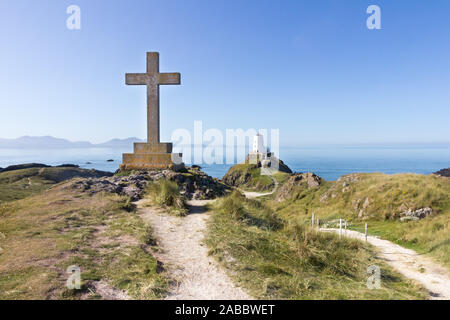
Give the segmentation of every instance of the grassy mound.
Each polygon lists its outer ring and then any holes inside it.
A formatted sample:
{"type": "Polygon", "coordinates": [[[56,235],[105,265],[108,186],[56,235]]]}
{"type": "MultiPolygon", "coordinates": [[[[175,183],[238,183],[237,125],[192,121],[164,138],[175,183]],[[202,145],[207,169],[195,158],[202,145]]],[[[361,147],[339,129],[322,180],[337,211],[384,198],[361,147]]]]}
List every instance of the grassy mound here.
{"type": "Polygon", "coordinates": [[[104,290],[114,298],[114,294],[121,295],[124,289],[130,297],[138,299],[152,299],[162,297],[167,290],[167,280],[159,268],[157,260],[151,255],[151,230],[133,210],[127,197],[101,193],[91,196],[77,189],[68,188],[65,182],[43,193],[20,200],[0,204],[0,275],[0,299],[93,299],[105,297],[104,290]],[[69,276],[67,268],[75,264],[81,268],[81,289],[68,290],[65,285],[69,276]]]}
{"type": "Polygon", "coordinates": [[[271,191],[275,186],[274,178],[279,181],[283,181],[287,180],[290,174],[282,172],[278,172],[273,175],[261,175],[261,168],[254,164],[237,164],[229,169],[222,179],[227,185],[238,187],[246,190],[259,191],[271,191]]]}
{"type": "Polygon", "coordinates": [[[283,220],[269,207],[255,200],[248,200],[236,192],[217,202],[212,218],[209,222],[209,231],[206,241],[211,253],[226,267],[231,270],[230,274],[256,298],[269,299],[405,299],[425,298],[424,292],[409,281],[400,276],[381,260],[376,259],[372,249],[359,241],[345,238],[339,239],[337,235],[320,233],[304,225],[288,219],[283,220]],[[371,290],[366,287],[367,269],[371,264],[381,267],[381,289],[371,290]]]}
{"type": "Polygon", "coordinates": [[[111,173],[101,171],[84,169],[73,167],[36,167],[21,169],[21,166],[16,166],[18,169],[0,172],[0,203],[15,200],[22,199],[28,196],[41,192],[58,183],[75,177],[98,177],[112,175],[111,173]]]}
{"type": "Polygon", "coordinates": [[[312,213],[324,223],[339,218],[343,218],[351,222],[351,227],[358,230],[362,230],[364,223],[368,222],[369,232],[423,253],[429,253],[441,262],[450,266],[450,179],[434,175],[402,174],[389,175],[372,173],[346,175],[335,182],[324,181],[318,188],[306,188],[301,185],[290,191],[290,197],[282,201],[273,201],[272,206],[282,217],[294,220],[298,223],[305,223],[310,220],[312,213]],[[401,213],[410,210],[415,210],[427,207],[432,208],[433,212],[429,217],[416,221],[403,222],[399,220],[401,213]]]}
{"type": "Polygon", "coordinates": [[[150,199],[152,204],[165,208],[168,212],[178,216],[185,216],[188,212],[186,204],[186,200],[184,196],[180,194],[180,191],[177,183],[163,179],[155,182],[150,183],[148,187],[146,197],[150,199]]]}

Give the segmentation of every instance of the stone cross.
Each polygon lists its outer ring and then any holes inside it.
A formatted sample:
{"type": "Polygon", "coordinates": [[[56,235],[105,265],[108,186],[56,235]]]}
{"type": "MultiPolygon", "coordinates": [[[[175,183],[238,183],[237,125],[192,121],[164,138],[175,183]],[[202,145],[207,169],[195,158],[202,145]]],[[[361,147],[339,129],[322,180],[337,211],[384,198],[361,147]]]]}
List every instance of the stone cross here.
{"type": "Polygon", "coordinates": [[[126,73],[126,85],[147,85],[147,143],[160,143],[160,121],[159,108],[160,110],[159,101],[159,85],[180,85],[180,73],[159,73],[159,52],[147,52],[147,73],[126,73]]]}

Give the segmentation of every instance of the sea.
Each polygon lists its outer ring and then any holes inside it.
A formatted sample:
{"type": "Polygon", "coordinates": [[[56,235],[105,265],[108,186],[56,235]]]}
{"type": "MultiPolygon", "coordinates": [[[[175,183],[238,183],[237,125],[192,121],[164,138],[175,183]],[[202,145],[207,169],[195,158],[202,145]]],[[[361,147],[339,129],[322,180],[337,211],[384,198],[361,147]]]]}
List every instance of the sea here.
{"type": "MultiPolygon", "coordinates": [[[[379,172],[388,174],[403,173],[410,173],[429,174],[450,166],[450,142],[449,144],[397,145],[327,146],[285,147],[280,149],[279,158],[295,172],[312,172],[327,180],[335,180],[344,175],[359,172],[379,172]]],[[[113,172],[117,170],[121,162],[122,153],[132,152],[131,148],[84,148],[62,149],[0,149],[0,167],[4,168],[10,165],[28,163],[42,163],[50,165],[75,164],[83,168],[94,169],[113,172]]],[[[212,164],[198,163],[205,172],[214,177],[221,178],[234,163],[212,164]]],[[[235,159],[235,163],[239,163],[243,159],[235,159]]],[[[187,159],[183,159],[186,163],[191,164],[187,159]]]]}

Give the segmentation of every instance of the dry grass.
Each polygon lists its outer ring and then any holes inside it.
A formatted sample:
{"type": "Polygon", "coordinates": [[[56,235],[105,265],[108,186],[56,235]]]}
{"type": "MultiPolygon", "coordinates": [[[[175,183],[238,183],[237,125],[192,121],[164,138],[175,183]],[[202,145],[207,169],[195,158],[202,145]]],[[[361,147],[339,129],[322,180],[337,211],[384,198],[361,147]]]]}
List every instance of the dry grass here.
{"type": "Polygon", "coordinates": [[[236,192],[216,204],[212,218],[209,223],[209,233],[206,240],[212,254],[228,269],[237,282],[257,298],[273,299],[422,299],[427,296],[423,290],[394,271],[384,262],[376,258],[372,248],[361,242],[346,238],[339,239],[337,235],[319,233],[309,227],[289,219],[282,220],[275,212],[265,205],[255,200],[247,200],[236,192]],[[382,289],[371,290],[366,287],[367,275],[366,270],[369,265],[378,265],[382,271],[382,289]]]}
{"type": "Polygon", "coordinates": [[[403,174],[388,175],[384,174],[353,174],[342,178],[335,182],[326,182],[318,189],[299,188],[293,192],[291,198],[281,203],[272,202],[272,207],[282,216],[296,221],[301,224],[309,224],[312,213],[323,222],[340,218],[344,218],[351,223],[351,227],[361,231],[364,223],[369,223],[369,233],[381,236],[406,247],[412,248],[422,253],[426,253],[450,267],[450,179],[433,175],[403,174]],[[414,210],[430,206],[433,210],[433,215],[418,221],[402,222],[398,219],[400,213],[409,209],[414,210]]]}
{"type": "Polygon", "coordinates": [[[134,212],[129,212],[128,198],[109,194],[99,194],[91,196],[70,188],[70,182],[59,185],[41,194],[0,205],[0,246],[3,250],[0,256],[0,299],[80,299],[101,298],[94,285],[100,281],[106,282],[113,290],[126,292],[129,296],[140,299],[160,298],[165,292],[167,285],[164,274],[157,274],[157,262],[148,252],[152,250],[149,245],[151,231],[134,212]],[[80,290],[70,290],[65,287],[67,277],[66,270],[69,265],[78,265],[81,269],[82,286],[80,290]]]}

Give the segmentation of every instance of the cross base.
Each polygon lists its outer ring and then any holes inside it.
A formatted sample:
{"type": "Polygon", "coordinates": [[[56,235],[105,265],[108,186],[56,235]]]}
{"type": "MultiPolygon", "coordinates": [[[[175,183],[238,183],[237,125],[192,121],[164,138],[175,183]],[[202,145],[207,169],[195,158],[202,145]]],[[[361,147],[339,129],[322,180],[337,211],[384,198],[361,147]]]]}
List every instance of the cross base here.
{"type": "Polygon", "coordinates": [[[168,168],[182,166],[182,153],[172,153],[172,143],[134,143],[134,153],[127,153],[123,154],[123,160],[120,166],[120,170],[142,170],[158,168],[168,168]]]}

